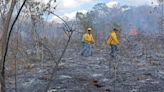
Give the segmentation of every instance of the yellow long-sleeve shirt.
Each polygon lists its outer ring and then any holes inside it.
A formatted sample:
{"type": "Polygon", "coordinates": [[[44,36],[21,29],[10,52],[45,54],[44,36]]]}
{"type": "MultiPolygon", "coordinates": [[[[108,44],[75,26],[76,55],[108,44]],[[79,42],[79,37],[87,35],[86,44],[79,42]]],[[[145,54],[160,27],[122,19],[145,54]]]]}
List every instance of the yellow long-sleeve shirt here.
{"type": "Polygon", "coordinates": [[[93,37],[92,34],[85,33],[83,36],[83,38],[84,42],[93,44],[95,42],[93,37]]]}
{"type": "Polygon", "coordinates": [[[117,36],[115,32],[113,30],[110,34],[109,38],[107,40],[107,45],[118,45],[119,43],[118,37],[117,36]]]}

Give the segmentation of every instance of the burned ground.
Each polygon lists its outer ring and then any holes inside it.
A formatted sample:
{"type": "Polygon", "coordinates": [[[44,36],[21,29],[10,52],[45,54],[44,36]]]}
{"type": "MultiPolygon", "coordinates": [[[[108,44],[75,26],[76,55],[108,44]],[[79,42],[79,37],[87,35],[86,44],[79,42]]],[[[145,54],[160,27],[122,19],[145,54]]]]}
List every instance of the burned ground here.
{"type": "MultiPolygon", "coordinates": [[[[133,57],[123,56],[119,53],[116,59],[111,59],[109,55],[110,50],[106,49],[101,49],[93,48],[93,56],[89,57],[83,57],[79,55],[80,48],[78,49],[68,49],[60,64],[57,72],[54,76],[49,92],[163,92],[164,88],[164,67],[163,69],[164,63],[164,53],[154,52],[152,53],[150,52],[146,54],[142,54],[142,50],[137,50],[135,54],[133,51],[129,51],[133,57]]],[[[17,83],[19,92],[44,92],[45,88],[47,84],[50,79],[50,76],[54,62],[50,60],[45,60],[42,62],[35,61],[28,62],[24,62],[18,65],[17,72],[17,83]]],[[[14,73],[8,70],[7,85],[7,92],[14,92],[14,73]]]]}

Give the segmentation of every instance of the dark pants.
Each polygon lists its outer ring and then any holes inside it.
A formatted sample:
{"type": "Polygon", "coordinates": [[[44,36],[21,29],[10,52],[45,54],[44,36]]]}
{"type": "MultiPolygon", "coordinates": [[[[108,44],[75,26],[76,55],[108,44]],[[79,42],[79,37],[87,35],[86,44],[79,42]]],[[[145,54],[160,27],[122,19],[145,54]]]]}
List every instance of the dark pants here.
{"type": "Polygon", "coordinates": [[[110,54],[112,58],[113,56],[113,59],[116,55],[116,51],[117,53],[118,49],[117,45],[110,45],[111,47],[111,53],[110,54]]]}

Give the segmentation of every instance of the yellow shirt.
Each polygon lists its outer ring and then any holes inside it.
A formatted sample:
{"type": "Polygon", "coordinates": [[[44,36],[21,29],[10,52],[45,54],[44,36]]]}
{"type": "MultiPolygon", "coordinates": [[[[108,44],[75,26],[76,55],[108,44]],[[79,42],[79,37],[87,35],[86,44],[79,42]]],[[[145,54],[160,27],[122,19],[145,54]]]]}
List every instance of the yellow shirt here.
{"type": "Polygon", "coordinates": [[[110,36],[107,40],[107,45],[118,45],[119,43],[119,41],[117,36],[115,32],[113,30],[110,34],[110,36]]]}
{"type": "Polygon", "coordinates": [[[84,42],[89,43],[94,43],[94,40],[92,34],[85,33],[83,36],[83,38],[84,42]]]}

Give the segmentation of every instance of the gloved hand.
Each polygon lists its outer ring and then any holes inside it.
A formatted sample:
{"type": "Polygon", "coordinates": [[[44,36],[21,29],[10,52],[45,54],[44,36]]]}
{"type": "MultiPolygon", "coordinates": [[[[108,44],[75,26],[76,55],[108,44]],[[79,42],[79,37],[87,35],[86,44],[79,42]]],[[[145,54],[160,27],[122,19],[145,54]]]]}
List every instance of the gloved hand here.
{"type": "Polygon", "coordinates": [[[95,43],[91,41],[90,44],[94,44],[95,43]]]}

